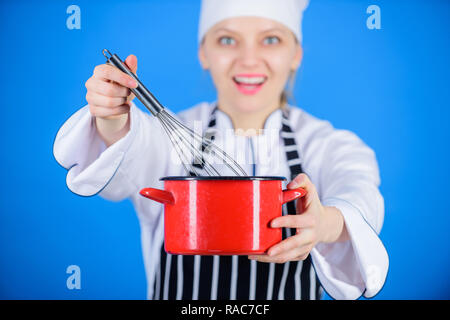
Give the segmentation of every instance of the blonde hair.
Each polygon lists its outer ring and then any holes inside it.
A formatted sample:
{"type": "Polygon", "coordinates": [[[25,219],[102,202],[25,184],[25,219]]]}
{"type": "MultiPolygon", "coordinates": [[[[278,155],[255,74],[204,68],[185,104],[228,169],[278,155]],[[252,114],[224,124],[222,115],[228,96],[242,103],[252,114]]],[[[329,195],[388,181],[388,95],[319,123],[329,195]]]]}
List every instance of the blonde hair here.
{"type": "Polygon", "coordinates": [[[296,71],[292,70],[289,75],[286,88],[282,91],[280,99],[280,106],[283,110],[287,107],[287,104],[291,103],[295,104],[295,98],[293,93],[294,89],[296,75],[296,71]]]}
{"type": "MultiPolygon", "coordinates": [[[[287,104],[289,103],[296,104],[294,95],[293,90],[294,92],[295,81],[296,77],[297,69],[295,69],[290,71],[289,76],[287,81],[287,85],[283,91],[280,98],[280,108],[285,109],[287,104]]],[[[295,44],[298,45],[300,44],[297,38],[293,32],[291,30],[291,32],[294,37],[295,44]]]]}

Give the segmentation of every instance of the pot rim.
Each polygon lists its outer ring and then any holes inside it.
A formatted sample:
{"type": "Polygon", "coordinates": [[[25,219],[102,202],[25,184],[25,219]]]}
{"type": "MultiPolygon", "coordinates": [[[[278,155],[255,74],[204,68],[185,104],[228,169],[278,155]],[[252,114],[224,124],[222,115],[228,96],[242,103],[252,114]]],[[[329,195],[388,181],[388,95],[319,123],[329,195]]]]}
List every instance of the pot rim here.
{"type": "Polygon", "coordinates": [[[217,181],[218,180],[235,180],[254,181],[277,180],[282,180],[280,181],[288,180],[284,177],[280,176],[166,176],[159,179],[162,181],[176,181],[207,180],[217,181]]]}

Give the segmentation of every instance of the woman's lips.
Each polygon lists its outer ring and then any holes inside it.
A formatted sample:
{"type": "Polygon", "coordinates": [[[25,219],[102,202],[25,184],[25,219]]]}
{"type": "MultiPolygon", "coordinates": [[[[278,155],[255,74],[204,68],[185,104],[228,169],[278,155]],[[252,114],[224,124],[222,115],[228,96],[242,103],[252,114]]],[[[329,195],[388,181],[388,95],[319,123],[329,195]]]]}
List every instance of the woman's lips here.
{"type": "Polygon", "coordinates": [[[240,74],[233,77],[233,82],[235,83],[236,87],[242,94],[249,95],[253,95],[260,91],[262,87],[265,83],[267,79],[266,75],[260,74],[240,74]],[[245,83],[245,79],[249,82],[263,78],[264,78],[262,82],[260,83],[245,83]]]}

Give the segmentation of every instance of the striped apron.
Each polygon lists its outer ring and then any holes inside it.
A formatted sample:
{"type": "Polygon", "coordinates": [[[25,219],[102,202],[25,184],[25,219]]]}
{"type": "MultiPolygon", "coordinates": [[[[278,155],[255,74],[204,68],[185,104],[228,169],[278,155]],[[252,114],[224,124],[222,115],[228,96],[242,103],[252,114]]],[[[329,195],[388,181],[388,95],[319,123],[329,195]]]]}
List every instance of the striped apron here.
{"type": "MultiPolygon", "coordinates": [[[[322,291],[311,261],[310,255],[303,261],[292,261],[281,264],[260,262],[249,260],[247,256],[226,256],[174,255],[165,253],[163,242],[160,252],[161,256],[160,265],[157,269],[153,299],[210,300],[255,300],[270,300],[274,299],[283,300],[309,300],[320,299],[322,291]]],[[[290,172],[291,180],[299,174],[303,172],[294,136],[289,123],[289,108],[283,109],[281,136],[283,141],[290,172]]],[[[283,214],[296,214],[296,201],[291,201],[283,206],[283,214]]],[[[208,129],[215,128],[217,105],[211,113],[208,129]]],[[[282,237],[284,239],[296,233],[296,229],[283,228],[282,237]]],[[[200,164],[193,164],[197,167],[201,168],[200,164]]],[[[215,136],[210,136],[210,137],[213,141],[215,136]]]]}

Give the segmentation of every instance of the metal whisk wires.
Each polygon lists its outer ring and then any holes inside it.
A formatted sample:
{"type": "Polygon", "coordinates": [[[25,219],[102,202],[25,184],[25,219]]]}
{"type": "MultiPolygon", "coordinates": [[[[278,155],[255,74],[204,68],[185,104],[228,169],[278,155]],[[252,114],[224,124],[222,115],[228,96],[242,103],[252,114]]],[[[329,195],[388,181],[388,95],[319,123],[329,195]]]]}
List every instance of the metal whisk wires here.
{"type": "Polygon", "coordinates": [[[213,140],[201,136],[188,127],[183,124],[164,110],[163,110],[155,116],[159,119],[187,172],[199,176],[203,175],[202,170],[209,176],[218,176],[222,175],[219,170],[214,166],[217,164],[224,164],[230,171],[233,175],[240,176],[247,176],[246,172],[241,167],[238,163],[225,152],[214,144],[213,140]]]}

